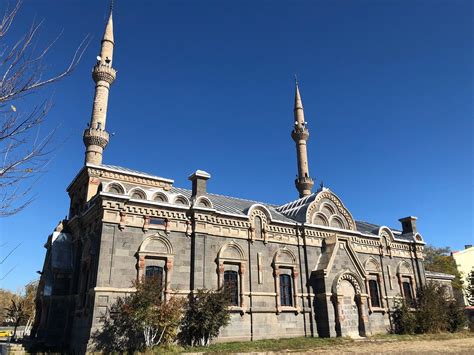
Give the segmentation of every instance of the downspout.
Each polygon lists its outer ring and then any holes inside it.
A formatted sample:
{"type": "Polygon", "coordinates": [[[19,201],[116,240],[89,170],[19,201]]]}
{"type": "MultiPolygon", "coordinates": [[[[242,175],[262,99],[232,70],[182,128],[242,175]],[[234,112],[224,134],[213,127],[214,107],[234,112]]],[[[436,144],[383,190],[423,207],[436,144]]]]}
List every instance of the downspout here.
{"type": "Polygon", "coordinates": [[[304,309],[305,307],[305,298],[303,295],[304,286],[303,281],[303,274],[302,270],[303,270],[301,262],[301,254],[299,236],[298,225],[296,224],[295,228],[297,241],[298,251],[298,256],[300,275],[299,274],[300,282],[300,287],[302,295],[301,299],[302,303],[302,310],[304,329],[304,333],[306,337],[307,335],[306,313],[304,309]]]}
{"type": "MultiPolygon", "coordinates": [[[[391,317],[391,311],[388,297],[388,293],[387,288],[385,276],[385,269],[384,269],[382,253],[379,253],[380,260],[382,272],[383,282],[386,299],[387,308],[388,310],[388,316],[390,325],[390,329],[394,329],[393,328],[391,317]]],[[[389,277],[391,276],[389,275],[388,275],[389,277]]],[[[391,282],[390,279],[389,282],[391,282]]]]}
{"type": "Polygon", "coordinates": [[[306,281],[306,286],[308,301],[310,312],[310,332],[312,337],[314,337],[314,327],[313,310],[313,306],[311,300],[311,296],[310,279],[311,275],[309,273],[308,259],[307,248],[306,234],[304,232],[304,223],[301,224],[301,225],[303,241],[304,245],[305,270],[307,280],[306,281]]]}
{"type": "Polygon", "coordinates": [[[251,242],[249,238],[248,243],[248,259],[249,267],[248,271],[249,279],[249,303],[250,329],[250,340],[253,341],[253,304],[252,285],[252,269],[251,264],[252,266],[251,259],[252,261],[251,252],[251,242]]]}
{"type": "Polygon", "coordinates": [[[414,241],[414,246],[413,244],[415,258],[415,262],[418,276],[420,284],[420,285],[424,285],[425,283],[422,279],[419,264],[419,260],[417,256],[416,243],[416,241],[414,241]]]}

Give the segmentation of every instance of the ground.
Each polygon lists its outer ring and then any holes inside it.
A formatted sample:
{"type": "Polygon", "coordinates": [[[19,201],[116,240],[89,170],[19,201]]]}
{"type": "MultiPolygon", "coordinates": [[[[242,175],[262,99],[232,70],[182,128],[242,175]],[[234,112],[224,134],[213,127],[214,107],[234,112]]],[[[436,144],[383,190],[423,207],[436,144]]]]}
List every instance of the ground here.
{"type": "Polygon", "coordinates": [[[426,335],[409,336],[403,335],[384,335],[367,338],[356,339],[342,338],[320,339],[322,338],[300,338],[258,341],[243,343],[225,343],[212,345],[208,348],[196,350],[193,352],[228,353],[252,353],[279,354],[284,353],[301,354],[324,353],[330,354],[345,353],[361,353],[370,354],[379,353],[428,354],[437,353],[442,354],[446,353],[469,354],[474,354],[474,333],[463,332],[454,334],[449,333],[426,335]]]}

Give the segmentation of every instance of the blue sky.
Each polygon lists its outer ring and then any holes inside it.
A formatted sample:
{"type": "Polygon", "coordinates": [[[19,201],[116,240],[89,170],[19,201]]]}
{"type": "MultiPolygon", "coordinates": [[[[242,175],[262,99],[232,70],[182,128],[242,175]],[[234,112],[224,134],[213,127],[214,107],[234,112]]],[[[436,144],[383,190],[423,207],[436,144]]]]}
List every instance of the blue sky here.
{"type": "MultiPolygon", "coordinates": [[[[104,163],[120,165],[174,179],[177,187],[191,187],[186,177],[198,168],[210,172],[209,191],[216,193],[280,204],[298,197],[293,181],[296,173],[296,157],[294,144],[290,137],[294,89],[293,74],[298,74],[310,135],[308,146],[311,174],[319,185],[320,180],[340,197],[356,219],[399,228],[398,218],[413,215],[418,217],[418,228],[428,243],[456,250],[473,243],[473,53],[472,2],[456,0],[236,1],[124,1],[116,1],[114,17],[116,47],[114,61],[119,76],[111,91],[107,129],[115,134],[105,152],[104,163]]],[[[25,102],[25,107],[46,95],[52,95],[55,103],[43,131],[59,127],[56,136],[57,148],[45,173],[35,187],[36,200],[28,209],[15,216],[0,220],[2,243],[7,242],[0,257],[21,241],[21,245],[0,267],[1,275],[15,268],[0,284],[14,290],[35,278],[43,263],[47,236],[68,211],[68,197],[65,189],[83,164],[82,132],[90,118],[94,90],[90,72],[96,57],[107,14],[107,1],[87,0],[76,1],[26,0],[14,24],[10,39],[16,38],[34,19],[43,20],[40,45],[63,33],[49,57],[47,74],[64,68],[81,39],[88,34],[95,36],[76,71],[67,79],[25,102]]]]}

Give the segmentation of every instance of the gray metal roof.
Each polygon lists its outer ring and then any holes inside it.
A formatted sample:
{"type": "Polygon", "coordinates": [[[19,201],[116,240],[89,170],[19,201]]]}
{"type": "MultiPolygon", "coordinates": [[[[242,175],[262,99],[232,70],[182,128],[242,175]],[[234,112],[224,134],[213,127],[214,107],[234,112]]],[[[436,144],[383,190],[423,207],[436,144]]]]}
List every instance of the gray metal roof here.
{"type": "MultiPolygon", "coordinates": [[[[243,199],[210,193],[204,195],[212,202],[213,208],[220,212],[228,213],[243,216],[247,216],[247,212],[252,205],[257,204],[262,205],[268,209],[271,215],[272,220],[290,223],[295,223],[295,221],[287,217],[276,210],[277,206],[257,201],[243,199]]],[[[191,198],[192,191],[187,189],[174,187],[171,190],[172,193],[178,193],[183,195],[189,199],[191,198]]]]}
{"type": "Polygon", "coordinates": [[[360,232],[366,234],[370,234],[378,236],[378,231],[381,226],[374,224],[362,221],[355,221],[356,225],[356,229],[360,232]]]}
{"type": "Polygon", "coordinates": [[[136,175],[139,175],[153,179],[164,180],[172,182],[174,181],[171,179],[165,178],[147,173],[127,168],[115,165],[102,164],[99,166],[103,167],[107,169],[114,170],[120,172],[136,175]]]}
{"type": "MultiPolygon", "coordinates": [[[[306,212],[308,207],[315,199],[319,192],[330,189],[324,188],[318,190],[310,195],[287,203],[280,206],[257,201],[226,196],[217,194],[207,193],[206,196],[212,203],[215,210],[221,212],[237,215],[246,216],[249,209],[252,205],[257,204],[262,205],[268,209],[271,215],[272,220],[288,223],[302,223],[306,222],[306,212]]],[[[114,165],[101,164],[102,167],[108,169],[136,175],[140,175],[154,179],[167,180],[173,183],[173,180],[164,178],[135,170],[114,165]]],[[[380,225],[362,221],[355,221],[357,231],[366,234],[377,236],[380,225]]],[[[172,187],[171,192],[175,194],[181,194],[190,200],[192,194],[192,190],[176,187],[172,187]]],[[[392,231],[396,232],[395,239],[407,241],[414,241],[413,235],[407,235],[401,234],[399,230],[391,229],[392,231]]]]}

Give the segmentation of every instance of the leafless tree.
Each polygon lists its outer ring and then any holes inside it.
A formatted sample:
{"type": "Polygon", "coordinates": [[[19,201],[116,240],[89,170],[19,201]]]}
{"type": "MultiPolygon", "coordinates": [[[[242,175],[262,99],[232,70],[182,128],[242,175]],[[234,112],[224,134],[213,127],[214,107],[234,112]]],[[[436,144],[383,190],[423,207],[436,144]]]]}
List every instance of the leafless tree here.
{"type": "Polygon", "coordinates": [[[90,41],[90,37],[86,36],[77,48],[68,66],[62,72],[46,77],[46,56],[59,37],[52,41],[42,49],[37,49],[37,38],[42,22],[32,24],[22,37],[18,39],[8,39],[9,31],[22,4],[22,0],[18,0],[12,8],[7,7],[0,19],[0,218],[17,213],[27,206],[33,200],[32,189],[33,183],[48,162],[52,148],[51,144],[54,130],[42,134],[40,129],[46,118],[52,104],[50,99],[42,99],[31,108],[27,109],[22,105],[26,95],[37,93],[47,86],[56,82],[69,75],[75,69],[90,41]]]}

